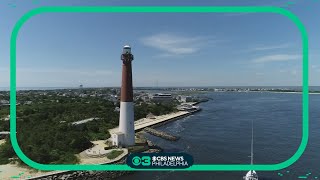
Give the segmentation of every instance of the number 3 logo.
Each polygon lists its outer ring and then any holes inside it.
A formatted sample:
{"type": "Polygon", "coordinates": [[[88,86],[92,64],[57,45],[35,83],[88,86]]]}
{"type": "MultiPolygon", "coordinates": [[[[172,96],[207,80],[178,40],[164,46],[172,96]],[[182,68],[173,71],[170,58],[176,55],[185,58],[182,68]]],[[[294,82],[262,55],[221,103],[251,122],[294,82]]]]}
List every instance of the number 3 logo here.
{"type": "Polygon", "coordinates": [[[151,158],[148,156],[144,156],[141,158],[142,162],[141,164],[144,166],[149,166],[151,163],[151,158]]]}

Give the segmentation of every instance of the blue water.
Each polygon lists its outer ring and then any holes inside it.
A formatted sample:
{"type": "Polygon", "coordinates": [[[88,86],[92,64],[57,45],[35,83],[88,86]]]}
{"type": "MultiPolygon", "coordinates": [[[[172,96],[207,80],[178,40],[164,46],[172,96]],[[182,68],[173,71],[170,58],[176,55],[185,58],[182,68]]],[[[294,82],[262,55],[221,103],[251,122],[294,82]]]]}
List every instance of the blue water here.
{"type": "MultiPolygon", "coordinates": [[[[264,92],[250,93],[223,92],[219,93],[211,93],[205,95],[213,98],[213,100],[200,104],[202,111],[188,117],[170,123],[158,128],[159,129],[181,137],[177,142],[171,142],[147,134],[148,138],[168,152],[185,152],[191,154],[196,164],[250,164],[250,158],[251,126],[251,121],[254,120],[254,164],[274,164],[282,162],[288,159],[295,153],[301,142],[302,128],[302,98],[301,94],[286,93],[270,93],[264,92]]],[[[259,179],[275,179],[292,180],[311,172],[308,179],[320,178],[320,112],[320,95],[310,95],[310,134],[308,146],[305,152],[298,161],[291,166],[285,169],[277,171],[258,171],[259,179]],[[278,173],[284,174],[280,177],[278,173]]],[[[155,179],[162,180],[173,179],[190,180],[198,179],[231,180],[240,180],[245,175],[246,171],[206,172],[172,172],[139,172],[119,178],[121,180],[155,179]]]]}

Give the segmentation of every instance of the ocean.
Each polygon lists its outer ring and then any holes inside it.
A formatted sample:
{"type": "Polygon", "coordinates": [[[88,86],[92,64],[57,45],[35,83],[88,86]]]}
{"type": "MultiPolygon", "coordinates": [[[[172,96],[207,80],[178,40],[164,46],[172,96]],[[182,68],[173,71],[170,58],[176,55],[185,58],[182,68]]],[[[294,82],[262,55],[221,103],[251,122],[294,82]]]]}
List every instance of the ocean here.
{"type": "MultiPolygon", "coordinates": [[[[157,128],[158,129],[180,137],[179,141],[173,142],[146,134],[147,138],[151,140],[156,144],[163,148],[165,152],[184,152],[192,155],[196,164],[250,164],[251,123],[253,119],[254,133],[254,164],[275,164],[280,163],[288,159],[295,153],[301,142],[302,128],[302,95],[294,93],[280,93],[258,92],[245,93],[237,92],[212,92],[204,95],[213,99],[199,105],[203,110],[185,118],[177,120],[157,128]]],[[[314,94],[309,96],[309,117],[310,125],[308,145],[304,153],[297,162],[285,169],[276,171],[257,171],[260,180],[288,180],[299,179],[299,176],[305,176],[310,173],[306,179],[315,179],[320,178],[320,107],[320,94],[314,94]]],[[[162,171],[160,172],[136,172],[133,174],[120,177],[119,180],[133,180],[144,179],[167,180],[171,179],[184,180],[204,179],[217,180],[240,180],[246,173],[246,171],[202,172],[184,172],[162,171]]]]}

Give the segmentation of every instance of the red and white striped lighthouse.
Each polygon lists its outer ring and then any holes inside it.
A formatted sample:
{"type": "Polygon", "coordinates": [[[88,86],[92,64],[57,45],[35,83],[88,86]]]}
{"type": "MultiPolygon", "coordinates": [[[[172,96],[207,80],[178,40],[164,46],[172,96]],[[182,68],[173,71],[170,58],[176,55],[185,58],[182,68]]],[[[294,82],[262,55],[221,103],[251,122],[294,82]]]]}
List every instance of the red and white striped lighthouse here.
{"type": "Polygon", "coordinates": [[[132,74],[132,61],[134,58],[131,52],[131,48],[128,44],[123,47],[123,51],[121,56],[122,64],[122,79],[121,92],[120,109],[119,130],[123,134],[123,138],[121,144],[124,146],[131,146],[135,144],[135,140],[134,119],[134,114],[133,95],[132,74]]]}

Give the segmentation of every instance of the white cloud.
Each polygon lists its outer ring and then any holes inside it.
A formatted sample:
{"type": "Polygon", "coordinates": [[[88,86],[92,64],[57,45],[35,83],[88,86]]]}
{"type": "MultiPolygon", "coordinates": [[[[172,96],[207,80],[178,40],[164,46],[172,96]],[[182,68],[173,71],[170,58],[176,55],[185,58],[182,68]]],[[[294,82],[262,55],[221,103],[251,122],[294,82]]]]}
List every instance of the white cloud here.
{"type": "Polygon", "coordinates": [[[198,36],[190,37],[183,36],[174,34],[164,33],[159,33],[161,34],[157,34],[142,38],[141,37],[141,42],[145,45],[163,51],[163,54],[159,55],[162,57],[167,57],[181,55],[192,54],[197,52],[207,44],[211,42],[212,42],[213,38],[211,37],[198,36]]]}
{"type": "Polygon", "coordinates": [[[290,43],[286,43],[286,44],[273,45],[265,46],[259,46],[251,49],[254,51],[270,50],[279,49],[287,48],[291,46],[291,45],[290,43]]]}
{"type": "Polygon", "coordinates": [[[285,43],[281,44],[265,45],[256,45],[252,47],[250,47],[246,49],[241,50],[238,52],[250,53],[255,52],[266,51],[277,50],[286,49],[290,48],[295,47],[293,43],[285,43]]]}
{"type": "Polygon", "coordinates": [[[287,61],[294,60],[302,58],[301,57],[301,55],[297,55],[283,54],[277,54],[275,55],[269,55],[260,57],[253,60],[252,61],[252,62],[257,63],[276,62],[285,61],[287,61]]]}

